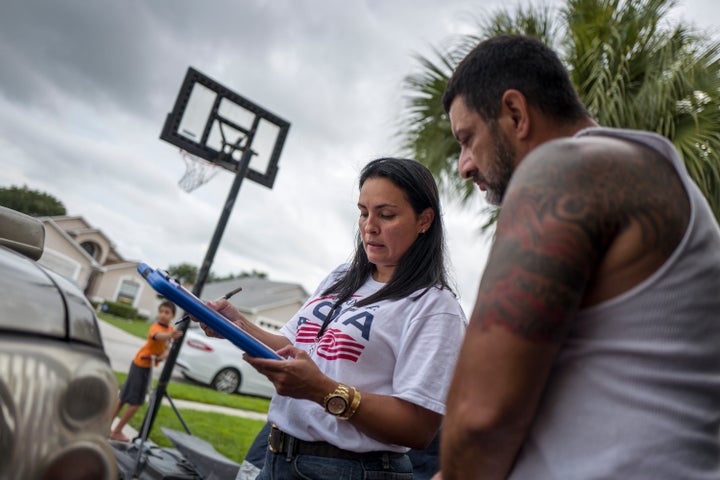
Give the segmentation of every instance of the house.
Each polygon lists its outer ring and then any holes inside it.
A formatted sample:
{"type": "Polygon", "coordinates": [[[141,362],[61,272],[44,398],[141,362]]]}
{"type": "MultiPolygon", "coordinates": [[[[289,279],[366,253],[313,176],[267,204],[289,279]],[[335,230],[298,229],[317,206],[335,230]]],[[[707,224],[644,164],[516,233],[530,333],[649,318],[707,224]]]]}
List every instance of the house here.
{"type": "Polygon", "coordinates": [[[156,293],[142,278],[136,271],[139,262],[123,259],[109,238],[100,230],[92,226],[80,216],[40,217],[45,227],[45,246],[43,254],[38,263],[74,281],[83,291],[90,300],[98,302],[107,301],[128,303],[137,309],[140,314],[149,317],[156,311],[158,301],[156,293]]]}
{"type": "Polygon", "coordinates": [[[298,284],[272,281],[255,277],[246,277],[209,283],[205,285],[202,294],[203,298],[212,299],[219,298],[238,287],[243,287],[241,291],[228,300],[251,321],[263,328],[270,331],[277,331],[300,309],[309,296],[303,287],[298,284]]]}
{"type": "MultiPolygon", "coordinates": [[[[142,315],[152,319],[161,299],[153,289],[137,272],[139,262],[124,259],[107,236],[100,230],[95,228],[79,216],[40,217],[45,227],[45,248],[38,263],[70,279],[78,285],[89,299],[96,302],[110,301],[130,303],[142,315]]],[[[299,284],[271,281],[254,277],[248,277],[205,284],[202,294],[203,298],[212,299],[221,297],[238,286],[243,290],[230,300],[248,319],[269,330],[277,330],[290,319],[310,296],[299,284]]]]}

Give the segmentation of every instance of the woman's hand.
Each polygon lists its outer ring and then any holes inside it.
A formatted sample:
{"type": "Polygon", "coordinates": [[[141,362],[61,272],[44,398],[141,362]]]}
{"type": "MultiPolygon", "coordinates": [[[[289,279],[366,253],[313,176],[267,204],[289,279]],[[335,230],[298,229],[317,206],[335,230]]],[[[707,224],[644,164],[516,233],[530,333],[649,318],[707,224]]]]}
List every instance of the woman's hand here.
{"type": "Polygon", "coordinates": [[[305,351],[289,344],[276,352],[286,360],[261,359],[244,354],[243,358],[259,372],[266,376],[274,385],[278,394],[298,399],[307,399],[322,405],[325,395],[335,389],[338,383],[323,374],[305,351]]]}
{"type": "MultiPolygon", "coordinates": [[[[237,309],[237,308],[224,298],[216,301],[207,301],[206,305],[243,329],[246,330],[249,322],[237,309]]],[[[223,338],[224,337],[202,322],[198,322],[200,327],[208,337],[223,338]]],[[[189,317],[194,321],[197,321],[193,316],[189,317]]]]}
{"type": "MultiPolygon", "coordinates": [[[[272,349],[277,350],[291,343],[287,338],[281,335],[272,333],[265,330],[251,322],[239,312],[235,306],[225,299],[221,299],[214,301],[207,301],[206,305],[217,312],[231,322],[235,324],[241,329],[272,349]]],[[[198,323],[208,337],[223,338],[224,337],[202,322],[198,323]]],[[[190,316],[193,321],[197,321],[194,317],[190,316]]]]}
{"type": "MultiPolygon", "coordinates": [[[[430,442],[440,426],[442,415],[391,395],[374,394],[369,392],[362,392],[361,402],[357,411],[350,420],[354,426],[376,439],[386,443],[395,443],[417,449],[424,449],[430,442]]],[[[325,396],[336,389],[338,382],[322,373],[310,357],[304,350],[289,345],[276,351],[285,360],[276,360],[253,357],[244,354],[243,358],[273,383],[278,394],[292,398],[310,400],[322,406],[325,396]]]]}

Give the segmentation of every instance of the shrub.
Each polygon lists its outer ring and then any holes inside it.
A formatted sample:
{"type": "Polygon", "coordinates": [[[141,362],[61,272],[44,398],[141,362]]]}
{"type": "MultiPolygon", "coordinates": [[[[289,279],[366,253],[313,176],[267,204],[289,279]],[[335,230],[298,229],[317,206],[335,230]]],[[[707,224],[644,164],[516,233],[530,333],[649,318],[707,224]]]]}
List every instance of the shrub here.
{"type": "Polygon", "coordinates": [[[128,304],[120,302],[105,301],[101,309],[105,313],[119,317],[128,319],[133,320],[138,316],[138,312],[136,308],[128,304]]]}

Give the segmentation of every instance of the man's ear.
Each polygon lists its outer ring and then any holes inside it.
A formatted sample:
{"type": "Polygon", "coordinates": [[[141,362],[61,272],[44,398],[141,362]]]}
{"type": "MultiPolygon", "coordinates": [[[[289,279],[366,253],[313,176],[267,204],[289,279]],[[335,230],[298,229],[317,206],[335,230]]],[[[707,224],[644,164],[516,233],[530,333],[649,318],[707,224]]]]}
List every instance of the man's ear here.
{"type": "Polygon", "coordinates": [[[509,89],[504,92],[501,101],[501,108],[500,117],[505,120],[505,131],[514,135],[516,139],[523,140],[529,135],[531,120],[527,100],[524,94],[517,90],[513,89],[509,89]]]}

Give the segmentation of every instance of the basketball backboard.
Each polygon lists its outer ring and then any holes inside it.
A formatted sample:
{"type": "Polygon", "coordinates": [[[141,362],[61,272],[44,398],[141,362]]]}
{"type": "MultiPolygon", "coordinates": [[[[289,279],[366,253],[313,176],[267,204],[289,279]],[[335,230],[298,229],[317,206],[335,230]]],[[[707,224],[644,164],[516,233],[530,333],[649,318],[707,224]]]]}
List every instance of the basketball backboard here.
{"type": "Polygon", "coordinates": [[[273,185],[278,169],[278,161],[290,126],[288,122],[230,90],[207,76],[190,67],[182,84],[172,111],[167,116],[160,138],[190,153],[231,171],[237,172],[243,152],[249,148],[251,155],[246,177],[269,188],[273,185]]]}

